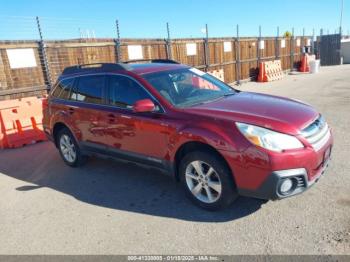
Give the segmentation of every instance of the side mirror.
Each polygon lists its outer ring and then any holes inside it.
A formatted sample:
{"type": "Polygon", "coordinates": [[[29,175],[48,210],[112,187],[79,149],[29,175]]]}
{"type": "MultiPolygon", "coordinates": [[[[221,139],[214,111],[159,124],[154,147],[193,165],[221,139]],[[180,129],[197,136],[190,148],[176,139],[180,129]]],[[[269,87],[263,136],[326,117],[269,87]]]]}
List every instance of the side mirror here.
{"type": "Polygon", "coordinates": [[[133,111],[136,112],[151,112],[155,110],[155,105],[152,100],[148,99],[143,99],[135,102],[133,106],[133,111]]]}

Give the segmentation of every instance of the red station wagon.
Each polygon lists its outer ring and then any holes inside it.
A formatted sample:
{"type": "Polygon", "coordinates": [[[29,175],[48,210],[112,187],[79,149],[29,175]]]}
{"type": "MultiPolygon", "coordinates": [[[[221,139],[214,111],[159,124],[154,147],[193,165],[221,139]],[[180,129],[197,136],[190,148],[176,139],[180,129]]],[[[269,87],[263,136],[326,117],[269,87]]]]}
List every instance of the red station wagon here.
{"type": "Polygon", "coordinates": [[[66,68],[50,93],[47,106],[44,110],[44,130],[58,149],[65,163],[69,166],[76,167],[84,163],[88,156],[94,155],[111,157],[153,166],[162,169],[182,183],[186,193],[195,203],[204,208],[212,210],[228,207],[240,195],[265,199],[281,199],[303,192],[315,183],[325,171],[329,161],[333,142],[332,132],[322,116],[311,106],[291,99],[237,90],[206,73],[186,65],[179,64],[171,60],[151,60],[134,63],[104,64],[82,65],[66,68]]]}

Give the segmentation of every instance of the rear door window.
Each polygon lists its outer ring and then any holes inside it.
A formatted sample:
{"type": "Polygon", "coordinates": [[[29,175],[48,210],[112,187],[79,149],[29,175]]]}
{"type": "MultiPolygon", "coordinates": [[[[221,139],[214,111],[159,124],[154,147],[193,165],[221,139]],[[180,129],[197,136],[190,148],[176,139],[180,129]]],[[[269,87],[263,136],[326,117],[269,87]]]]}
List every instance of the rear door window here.
{"type": "Polygon", "coordinates": [[[69,99],[70,93],[74,83],[75,78],[68,78],[70,79],[65,79],[60,81],[56,86],[51,95],[55,98],[65,99],[69,99]]]}
{"type": "Polygon", "coordinates": [[[78,101],[89,103],[98,104],[103,104],[103,99],[105,83],[105,76],[103,75],[95,75],[93,76],[83,76],[79,77],[78,84],[74,91],[72,95],[72,98],[78,101]]]}

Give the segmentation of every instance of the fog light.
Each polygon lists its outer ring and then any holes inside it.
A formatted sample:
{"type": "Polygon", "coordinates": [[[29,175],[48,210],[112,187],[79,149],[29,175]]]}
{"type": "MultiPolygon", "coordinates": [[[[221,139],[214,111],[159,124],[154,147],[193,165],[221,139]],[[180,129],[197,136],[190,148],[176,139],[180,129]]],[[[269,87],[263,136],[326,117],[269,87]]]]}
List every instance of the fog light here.
{"type": "Polygon", "coordinates": [[[287,193],[291,190],[293,186],[293,182],[292,179],[287,178],[283,180],[280,185],[280,191],[282,194],[286,194],[287,193]]]}

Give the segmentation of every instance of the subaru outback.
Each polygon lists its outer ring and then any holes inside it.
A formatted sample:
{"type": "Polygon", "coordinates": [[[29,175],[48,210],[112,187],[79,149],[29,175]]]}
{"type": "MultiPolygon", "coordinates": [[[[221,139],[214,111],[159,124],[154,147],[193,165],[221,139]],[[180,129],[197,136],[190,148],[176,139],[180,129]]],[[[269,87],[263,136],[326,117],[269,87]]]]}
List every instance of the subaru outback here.
{"type": "Polygon", "coordinates": [[[272,200],[281,199],[301,193],[317,182],[324,173],[330,159],[333,142],[332,132],[322,115],[309,105],[292,99],[237,90],[207,73],[171,60],[153,60],[148,62],[80,65],[66,68],[51,91],[44,112],[44,129],[49,139],[53,141],[65,163],[72,167],[80,166],[91,156],[103,156],[135,162],[161,169],[181,183],[188,197],[203,208],[214,210],[229,206],[239,195],[272,200]]]}

